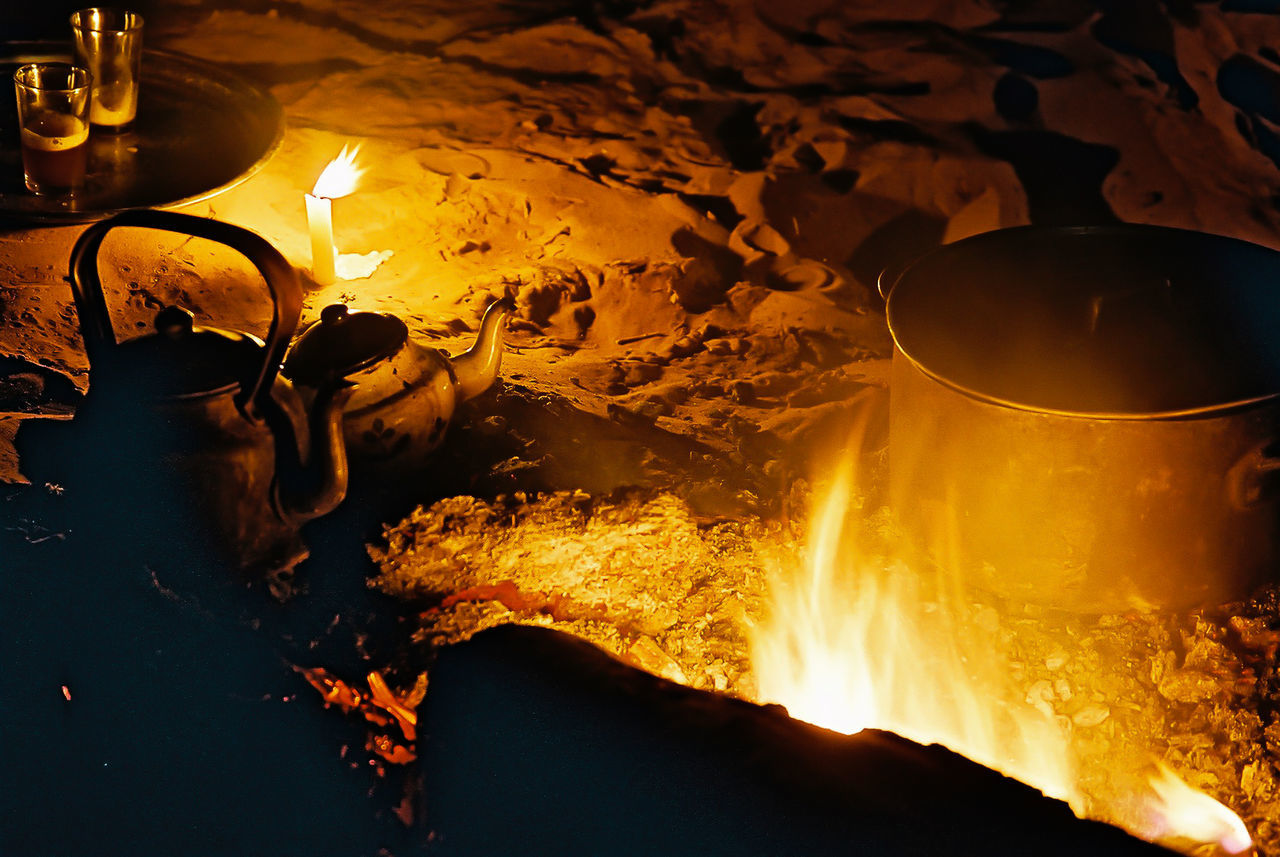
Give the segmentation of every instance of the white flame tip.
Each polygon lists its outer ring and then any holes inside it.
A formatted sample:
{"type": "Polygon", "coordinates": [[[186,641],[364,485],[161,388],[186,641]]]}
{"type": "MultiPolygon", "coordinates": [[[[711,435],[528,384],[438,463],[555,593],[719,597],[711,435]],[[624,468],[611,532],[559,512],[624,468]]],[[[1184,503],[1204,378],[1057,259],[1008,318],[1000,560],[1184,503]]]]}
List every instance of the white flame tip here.
{"type": "Polygon", "coordinates": [[[1182,838],[1204,843],[1215,843],[1228,854],[1244,854],[1252,849],[1253,841],[1244,823],[1237,814],[1209,795],[1189,785],[1164,763],[1156,759],[1154,767],[1157,771],[1148,780],[1154,794],[1149,804],[1150,824],[1155,835],[1152,839],[1169,838],[1182,838]]]}
{"type": "Polygon", "coordinates": [[[345,143],[340,154],[327,164],[316,181],[312,191],[313,196],[322,198],[333,199],[347,196],[355,190],[359,179],[364,174],[365,170],[356,166],[355,160],[361,146],[357,144],[353,147],[345,143]]]}

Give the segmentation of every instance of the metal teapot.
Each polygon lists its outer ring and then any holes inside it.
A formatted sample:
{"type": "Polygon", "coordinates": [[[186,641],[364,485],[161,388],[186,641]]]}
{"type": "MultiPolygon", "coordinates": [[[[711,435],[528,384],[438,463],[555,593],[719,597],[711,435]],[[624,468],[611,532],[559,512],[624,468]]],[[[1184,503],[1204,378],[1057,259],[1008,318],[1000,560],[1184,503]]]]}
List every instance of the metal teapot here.
{"type": "Polygon", "coordinates": [[[78,480],[101,505],[127,507],[130,520],[155,522],[135,529],[165,530],[188,550],[196,546],[247,572],[268,574],[287,570],[307,555],[297,530],[302,523],[331,511],[345,496],[348,472],[341,430],[342,409],[351,392],[349,384],[335,376],[316,391],[309,408],[278,371],[301,312],[302,294],[294,269],[267,241],[248,230],[222,222],[171,212],[139,210],[124,212],[87,228],[72,250],[70,279],[89,363],[89,391],[57,447],[56,458],[70,469],[63,478],[74,486],[78,480]],[[191,312],[176,306],[164,307],[155,318],[156,332],[118,342],[107,310],[97,266],[99,248],[110,230],[128,226],[166,230],[220,242],[244,255],[262,275],[273,300],[273,314],[265,343],[248,333],[194,325],[191,312]]]}
{"type": "Polygon", "coordinates": [[[322,309],[320,320],[307,329],[291,348],[282,372],[302,390],[313,396],[336,378],[348,378],[357,385],[343,416],[346,447],[353,460],[415,468],[440,444],[458,404],[484,392],[495,380],[501,365],[504,323],[515,307],[505,298],[492,303],[484,313],[475,344],[466,352],[454,358],[411,340],[405,322],[387,313],[349,310],[344,304],[334,304],[322,309]]]}

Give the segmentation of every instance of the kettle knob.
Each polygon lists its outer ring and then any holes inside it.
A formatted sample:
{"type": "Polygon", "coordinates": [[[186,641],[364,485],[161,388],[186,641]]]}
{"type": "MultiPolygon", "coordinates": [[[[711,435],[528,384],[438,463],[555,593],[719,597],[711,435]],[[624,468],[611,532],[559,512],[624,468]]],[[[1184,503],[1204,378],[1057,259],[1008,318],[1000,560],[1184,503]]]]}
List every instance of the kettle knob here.
{"type": "Polygon", "coordinates": [[[161,335],[171,340],[179,340],[191,334],[194,324],[194,314],[182,307],[172,305],[164,308],[157,315],[154,323],[156,331],[161,335]]]}

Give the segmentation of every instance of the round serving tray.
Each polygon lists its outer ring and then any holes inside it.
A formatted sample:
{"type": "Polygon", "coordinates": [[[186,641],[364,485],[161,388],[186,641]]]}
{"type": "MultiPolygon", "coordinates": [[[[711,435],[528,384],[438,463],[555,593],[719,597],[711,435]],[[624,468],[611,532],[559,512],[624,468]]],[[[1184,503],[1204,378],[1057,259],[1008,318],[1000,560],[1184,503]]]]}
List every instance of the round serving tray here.
{"type": "MultiPolygon", "coordinates": [[[[170,208],[201,201],[222,192],[257,172],[279,146],[284,128],[282,109],[270,94],[226,70],[194,58],[164,51],[144,50],[137,117],[130,131],[112,135],[95,130],[91,135],[89,173],[84,190],[71,200],[35,196],[24,189],[15,97],[0,95],[0,220],[42,223],[75,223],[100,219],[127,208],[170,208]]],[[[71,45],[54,42],[0,42],[0,72],[7,81],[18,66],[30,62],[71,60],[71,45]]]]}

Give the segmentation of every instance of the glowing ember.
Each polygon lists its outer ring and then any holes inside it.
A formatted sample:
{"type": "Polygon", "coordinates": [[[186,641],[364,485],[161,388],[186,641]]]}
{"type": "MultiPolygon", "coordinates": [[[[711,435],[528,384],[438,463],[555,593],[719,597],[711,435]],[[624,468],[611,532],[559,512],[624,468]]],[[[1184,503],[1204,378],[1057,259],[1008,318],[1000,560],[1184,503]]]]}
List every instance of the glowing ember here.
{"type": "Polygon", "coordinates": [[[1181,840],[1196,843],[1215,843],[1229,854],[1240,854],[1251,848],[1252,840],[1241,819],[1228,808],[1208,795],[1189,786],[1164,764],[1156,761],[1157,772],[1148,779],[1153,793],[1146,803],[1146,828],[1139,833],[1150,840],[1175,844],[1181,840]]]}
{"type": "Polygon", "coordinates": [[[359,180],[365,169],[356,167],[355,159],[360,147],[348,148],[345,144],[340,153],[322,171],[315,184],[312,192],[313,196],[331,199],[347,196],[355,190],[359,180]]]}

